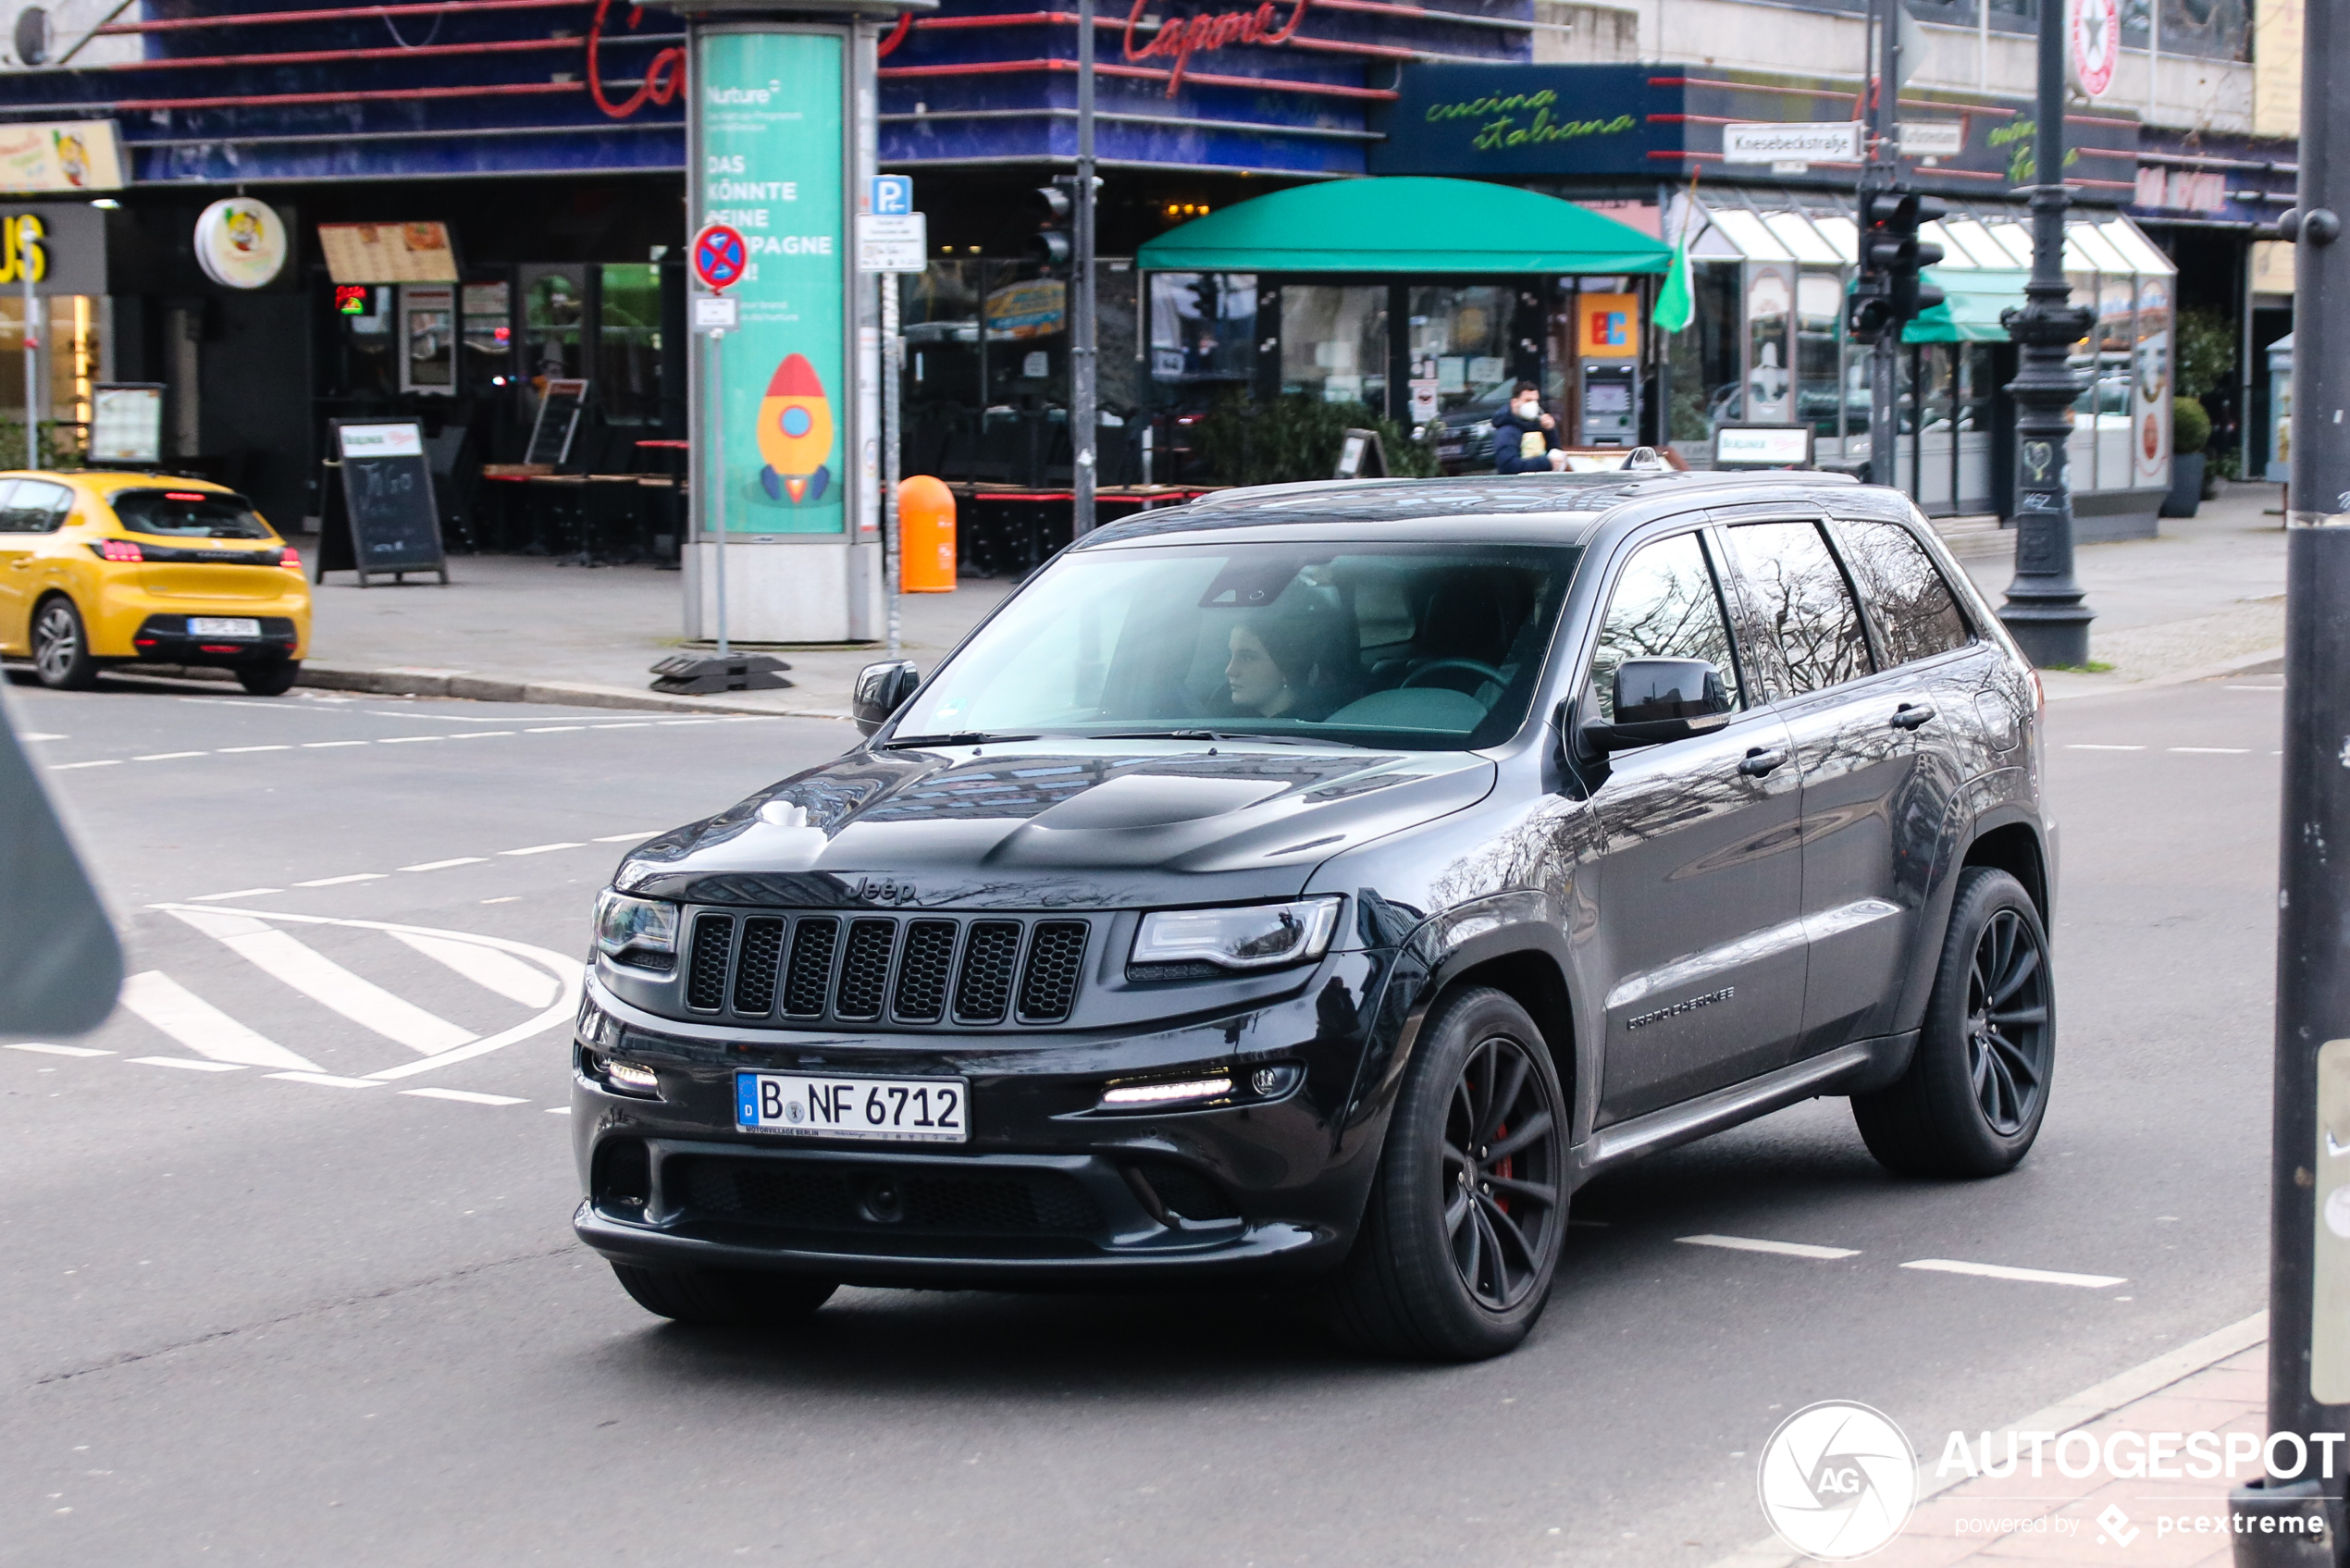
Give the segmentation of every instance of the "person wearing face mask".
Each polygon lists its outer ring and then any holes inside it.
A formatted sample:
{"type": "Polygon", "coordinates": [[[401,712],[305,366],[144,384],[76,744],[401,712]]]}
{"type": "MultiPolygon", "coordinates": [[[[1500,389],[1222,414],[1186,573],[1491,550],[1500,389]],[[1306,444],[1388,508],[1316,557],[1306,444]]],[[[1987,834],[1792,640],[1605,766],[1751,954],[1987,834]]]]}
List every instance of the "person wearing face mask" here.
{"type": "Polygon", "coordinates": [[[1540,408],[1539,388],[1531,380],[1519,380],[1514,388],[1508,408],[1493,420],[1495,472],[1504,474],[1564,471],[1565,455],[1559,448],[1557,420],[1540,408]]]}

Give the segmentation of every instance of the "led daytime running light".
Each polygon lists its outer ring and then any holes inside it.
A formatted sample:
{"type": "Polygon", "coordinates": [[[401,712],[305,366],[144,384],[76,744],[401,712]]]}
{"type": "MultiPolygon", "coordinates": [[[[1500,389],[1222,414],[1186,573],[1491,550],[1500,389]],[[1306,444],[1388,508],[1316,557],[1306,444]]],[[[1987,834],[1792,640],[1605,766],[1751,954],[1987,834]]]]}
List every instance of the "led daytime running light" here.
{"type": "Polygon", "coordinates": [[[1233,1084],[1228,1076],[1208,1079],[1162,1083],[1138,1084],[1110,1089],[1103,1094],[1101,1104],[1107,1105],[1126,1105],[1157,1104],[1175,1101],[1213,1099],[1230,1095],[1233,1084]]]}

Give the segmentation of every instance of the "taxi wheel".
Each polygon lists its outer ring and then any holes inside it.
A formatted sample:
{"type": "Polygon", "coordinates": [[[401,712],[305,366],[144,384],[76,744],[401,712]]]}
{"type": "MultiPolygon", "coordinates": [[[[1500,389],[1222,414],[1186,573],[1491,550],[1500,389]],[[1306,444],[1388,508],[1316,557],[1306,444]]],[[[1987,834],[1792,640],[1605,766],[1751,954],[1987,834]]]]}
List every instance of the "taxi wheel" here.
{"type": "Polygon", "coordinates": [[[94,685],[98,666],[92,655],[82,620],[70,599],[56,595],[46,600],[35,611],[31,639],[37,677],[44,686],[61,690],[87,690],[94,685]]]}
{"type": "Polygon", "coordinates": [[[249,694],[270,697],[283,695],[296,684],[300,669],[300,661],[288,659],[278,659],[259,664],[237,668],[235,674],[241,685],[249,694]]]}

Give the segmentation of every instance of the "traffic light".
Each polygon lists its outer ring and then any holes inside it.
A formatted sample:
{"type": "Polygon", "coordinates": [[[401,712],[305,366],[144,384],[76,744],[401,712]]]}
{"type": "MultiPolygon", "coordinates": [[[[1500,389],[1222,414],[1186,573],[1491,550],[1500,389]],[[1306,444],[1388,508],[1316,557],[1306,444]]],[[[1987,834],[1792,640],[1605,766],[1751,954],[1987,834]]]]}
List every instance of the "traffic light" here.
{"type": "Polygon", "coordinates": [[[1859,267],[1849,318],[1850,335],[1859,341],[1872,341],[1885,330],[1895,329],[1944,302],[1944,290],[1922,280],[1922,269],[1943,260],[1944,248],[1918,238],[1922,226],[1938,219],[1948,211],[1945,203],[1915,192],[1880,191],[1862,195],[1860,213],[1859,267]]]}
{"type": "Polygon", "coordinates": [[[1039,228],[1029,245],[1030,258],[1041,265],[1049,275],[1067,269],[1073,255],[1073,239],[1070,228],[1074,204],[1071,191],[1058,180],[1052,184],[1034,188],[1033,204],[1039,220],[1039,228]]]}

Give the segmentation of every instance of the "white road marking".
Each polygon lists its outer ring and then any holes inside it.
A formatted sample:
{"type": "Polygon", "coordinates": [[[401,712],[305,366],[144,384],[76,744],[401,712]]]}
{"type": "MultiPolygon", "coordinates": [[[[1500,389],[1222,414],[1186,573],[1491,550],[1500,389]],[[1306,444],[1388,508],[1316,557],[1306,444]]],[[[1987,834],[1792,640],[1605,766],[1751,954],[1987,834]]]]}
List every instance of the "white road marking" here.
{"type": "Polygon", "coordinates": [[[106,766],[119,765],[122,759],[112,759],[64,764],[50,764],[51,771],[68,771],[106,766]]]}
{"type": "Polygon", "coordinates": [[[266,1075],[271,1078],[328,1087],[352,1089],[366,1089],[380,1086],[375,1080],[356,1079],[324,1073],[279,1072],[266,1075]]]}
{"type": "Polygon", "coordinates": [[[592,842],[601,843],[638,842],[657,835],[665,830],[653,830],[649,831],[601,836],[597,838],[592,842]]]}
{"type": "Polygon", "coordinates": [[[610,723],[599,724],[591,727],[600,731],[644,727],[651,727],[651,722],[637,722],[625,723],[610,723]]]}
{"type": "Polygon", "coordinates": [[[373,880],[380,880],[386,873],[353,873],[344,875],[297,882],[291,885],[298,887],[319,887],[338,885],[373,880]]]}
{"type": "Polygon", "coordinates": [[[2222,690],[2249,692],[2282,693],[2286,688],[2283,685],[2232,685],[2222,686],[2222,690]]]}
{"type": "Polygon", "coordinates": [[[585,846],[584,843],[565,841],[539,845],[497,852],[503,856],[513,857],[535,855],[553,851],[585,846]]]}
{"type": "Polygon", "coordinates": [[[505,722],[505,719],[462,716],[419,710],[363,710],[373,716],[391,717],[435,722],[481,724],[505,722]]]}
{"type": "Polygon", "coordinates": [[[302,748],[307,749],[345,747],[368,745],[372,743],[366,740],[340,740],[327,742],[303,743],[302,748]]]}
{"type": "Polygon", "coordinates": [[[546,1114],[567,1116],[572,1115],[572,1107],[566,1105],[550,1107],[546,1108],[546,1114]]]}
{"type": "Polygon", "coordinates": [[[2075,743],[2069,743],[2064,748],[2100,751],[2134,752],[2147,749],[2144,745],[2119,745],[2075,743]]]}
{"type": "Polygon", "coordinates": [[[294,748],[291,744],[273,744],[226,747],[218,748],[220,754],[235,754],[255,752],[282,751],[294,748]]]}
{"type": "Polygon", "coordinates": [[[26,741],[48,741],[68,739],[71,737],[62,734],[42,733],[26,733],[19,735],[19,739],[26,741]]]}
{"type": "Polygon", "coordinates": [[[147,754],[136,756],[131,759],[139,761],[175,759],[209,755],[204,751],[178,751],[159,754],[147,754]]]}
{"type": "Polygon", "coordinates": [[[572,733],[584,730],[588,726],[576,724],[567,725],[543,726],[531,728],[524,733],[537,734],[558,733],[572,733]]]}
{"type": "Polygon", "coordinates": [[[376,744],[400,744],[427,741],[438,741],[451,737],[447,735],[414,735],[399,737],[386,737],[379,740],[376,744]]]}
{"type": "Polygon", "coordinates": [[[2239,755],[2248,754],[2250,748],[2234,747],[2173,747],[2166,749],[2171,753],[2187,754],[2239,755]]]}
{"type": "Polygon", "coordinates": [[[1678,1242],[1737,1251],[1772,1253],[1817,1260],[1835,1260],[1859,1255],[1858,1250],[1792,1242],[1711,1234],[1702,1234],[1677,1238],[1678,1242]]]}
{"type": "Polygon", "coordinates": [[[667,726],[707,724],[718,722],[711,718],[698,718],[696,719],[678,719],[656,721],[656,724],[667,726]]]}
{"type": "Polygon", "coordinates": [[[511,736],[518,733],[511,730],[491,730],[489,731],[462,732],[453,734],[447,738],[487,738],[500,736],[511,736]]]}
{"type": "Polygon", "coordinates": [[[208,902],[227,900],[277,893],[283,890],[266,887],[258,887],[196,896],[191,902],[208,902]]]}
{"type": "Polygon", "coordinates": [[[486,857],[460,857],[438,861],[414,864],[399,868],[402,871],[426,871],[470,864],[486,863],[486,857]]]}
{"type": "Polygon", "coordinates": [[[2126,1282],[2126,1278],[2023,1268],[1938,1259],[1926,1259],[1902,1263],[1901,1267],[1936,1272],[1950,1273],[2016,1281],[2061,1285],[2091,1289],[2101,1289],[2126,1282]]]}
{"type": "Polygon", "coordinates": [[[125,1058],[134,1064],[173,1068],[204,1072],[220,1072],[242,1070],[241,1065],[194,1058],[155,1056],[125,1058]]]}
{"type": "Polygon", "coordinates": [[[74,1057],[89,1057],[114,1055],[111,1051],[95,1048],[31,1043],[9,1043],[6,1048],[24,1052],[74,1057]]]}
{"type": "MultiPolygon", "coordinates": [[[[246,915],[174,908],[174,915],[220,942],[275,978],[366,1029],[426,1056],[434,1056],[473,1043],[479,1037],[377,986],[300,943],[293,936],[246,915]]],[[[315,1064],[302,1063],[293,1064],[315,1071],[315,1064]]]]}
{"type": "Polygon", "coordinates": [[[527,1103],[521,1098],[437,1087],[417,1088],[399,1092],[402,1094],[487,1105],[509,1105],[527,1103]]]}
{"type": "Polygon", "coordinates": [[[471,943],[403,932],[392,932],[393,938],[489,990],[535,1010],[549,1006],[562,992],[560,982],[544,970],[495,949],[471,943]]]}
{"type": "Polygon", "coordinates": [[[307,1071],[322,1071],[318,1065],[264,1036],[190,992],[158,970],[128,976],[121,989],[121,1004],[146,1022],[211,1062],[307,1071]]]}

